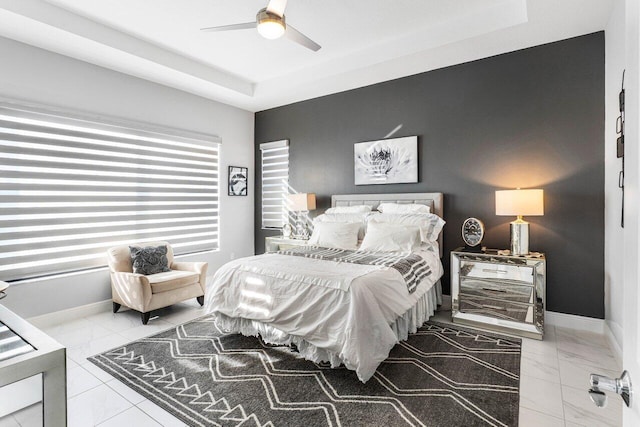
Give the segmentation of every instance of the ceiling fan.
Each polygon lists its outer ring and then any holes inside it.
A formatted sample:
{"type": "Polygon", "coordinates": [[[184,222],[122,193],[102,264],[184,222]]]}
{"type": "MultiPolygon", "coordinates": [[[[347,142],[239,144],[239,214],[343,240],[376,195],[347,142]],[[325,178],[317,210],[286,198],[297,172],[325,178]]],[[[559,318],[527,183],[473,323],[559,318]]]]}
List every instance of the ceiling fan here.
{"type": "Polygon", "coordinates": [[[290,25],[286,23],[284,12],[286,6],[287,0],[270,0],[266,8],[259,10],[256,16],[256,21],[244,23],[212,27],[202,28],[201,31],[223,31],[238,30],[256,28],[261,35],[268,39],[276,39],[283,36],[313,51],[317,51],[322,47],[290,25]]]}

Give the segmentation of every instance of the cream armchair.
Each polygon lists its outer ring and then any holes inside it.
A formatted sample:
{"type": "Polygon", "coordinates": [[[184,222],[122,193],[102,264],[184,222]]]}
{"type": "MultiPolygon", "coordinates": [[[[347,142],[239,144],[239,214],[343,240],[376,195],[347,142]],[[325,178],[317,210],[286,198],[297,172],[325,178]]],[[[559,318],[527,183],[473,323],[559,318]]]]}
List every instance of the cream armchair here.
{"type": "Polygon", "coordinates": [[[151,311],[171,305],[192,298],[196,298],[199,304],[203,306],[206,281],[206,276],[208,264],[204,262],[174,262],[173,250],[168,242],[160,241],[154,241],[114,247],[108,250],[108,256],[111,280],[113,308],[114,314],[123,305],[141,313],[142,323],[146,325],[150,317],[151,311]],[[166,245],[168,264],[171,271],[149,275],[135,274],[133,270],[129,246],[159,246],[166,245]]]}

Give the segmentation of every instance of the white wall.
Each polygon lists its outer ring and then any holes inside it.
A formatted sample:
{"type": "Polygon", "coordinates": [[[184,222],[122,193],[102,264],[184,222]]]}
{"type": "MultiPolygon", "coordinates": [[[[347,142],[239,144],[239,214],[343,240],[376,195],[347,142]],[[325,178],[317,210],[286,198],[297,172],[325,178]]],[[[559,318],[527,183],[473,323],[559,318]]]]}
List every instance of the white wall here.
{"type": "MultiPolygon", "coordinates": [[[[182,258],[186,260],[208,261],[210,273],[231,258],[252,255],[254,251],[253,225],[254,221],[253,176],[254,117],[253,113],[150,82],[0,37],[0,96],[68,109],[150,123],[217,135],[222,139],[221,159],[220,208],[221,239],[219,252],[196,255],[182,258]],[[227,197],[227,165],[249,166],[249,197],[227,197]]],[[[108,273],[106,269],[100,271],[13,285],[2,303],[20,315],[29,317],[105,300],[111,297],[108,273]]]]}
{"type": "Polygon", "coordinates": [[[618,175],[622,166],[622,160],[616,157],[616,119],[619,115],[618,94],[621,88],[622,73],[625,67],[625,0],[616,0],[613,10],[605,31],[605,319],[618,344],[622,348],[623,311],[623,271],[624,267],[623,246],[624,229],[620,227],[621,213],[622,193],[618,186],[618,175]]]}
{"type": "MultiPolygon", "coordinates": [[[[630,226],[625,228],[622,252],[624,259],[624,305],[623,366],[629,373],[637,390],[640,373],[640,211],[640,3],[636,0],[625,0],[625,22],[626,44],[625,66],[627,71],[625,80],[626,98],[625,161],[625,186],[627,194],[625,198],[625,214],[630,226]]],[[[629,409],[623,406],[623,426],[628,427],[640,425],[640,405],[633,399],[629,409]]]]}

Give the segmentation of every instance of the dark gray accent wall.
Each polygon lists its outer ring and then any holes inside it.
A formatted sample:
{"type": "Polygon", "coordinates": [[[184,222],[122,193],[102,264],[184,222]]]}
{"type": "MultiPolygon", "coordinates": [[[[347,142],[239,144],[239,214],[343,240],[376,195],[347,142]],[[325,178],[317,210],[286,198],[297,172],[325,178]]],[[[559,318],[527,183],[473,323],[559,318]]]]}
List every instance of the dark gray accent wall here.
{"type": "MultiPolygon", "coordinates": [[[[546,252],[547,258],[547,310],[601,318],[604,314],[604,32],[587,35],[501,55],[259,112],[255,119],[256,199],[255,245],[257,254],[264,252],[264,237],[278,233],[260,228],[261,199],[259,143],[282,139],[290,139],[290,184],[299,191],[317,193],[318,213],[329,206],[331,194],[443,191],[445,204],[444,265],[448,273],[450,251],[462,244],[460,228],[464,219],[471,216],[480,218],[487,228],[483,245],[493,248],[509,248],[509,222],[516,218],[495,216],[495,190],[511,188],[543,188],[545,192],[545,216],[524,218],[531,222],[530,250],[546,252]],[[398,127],[395,137],[419,135],[419,183],[413,184],[354,186],[353,143],[381,139],[398,127]]],[[[445,293],[449,293],[449,277],[447,272],[443,282],[445,293]]]]}

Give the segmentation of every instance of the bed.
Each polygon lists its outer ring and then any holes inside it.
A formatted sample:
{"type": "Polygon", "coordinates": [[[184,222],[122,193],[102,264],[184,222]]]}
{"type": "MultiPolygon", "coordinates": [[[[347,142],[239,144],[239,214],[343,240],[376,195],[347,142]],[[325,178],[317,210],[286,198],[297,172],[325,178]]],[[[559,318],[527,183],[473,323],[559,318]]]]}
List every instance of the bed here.
{"type": "MultiPolygon", "coordinates": [[[[315,251],[311,256],[302,249],[296,255],[287,251],[254,256],[231,261],[220,268],[208,285],[206,293],[206,310],[216,316],[216,323],[224,330],[250,336],[260,336],[265,343],[295,345],[301,357],[317,363],[328,362],[333,368],[342,365],[354,371],[362,382],[367,382],[398,341],[406,338],[432,316],[441,301],[442,251],[442,233],[438,233],[437,240],[422,245],[409,255],[419,260],[421,267],[411,269],[423,272],[410,285],[405,272],[388,263],[367,264],[343,262],[344,258],[316,257],[317,252],[331,252],[331,256],[344,256],[339,250],[310,247],[306,251],[315,251]]],[[[348,195],[332,196],[332,207],[368,205],[375,210],[380,203],[416,204],[429,206],[432,213],[441,218],[443,213],[443,193],[409,193],[404,194],[348,195]]],[[[348,256],[362,256],[362,252],[350,251],[348,256]]]]}

